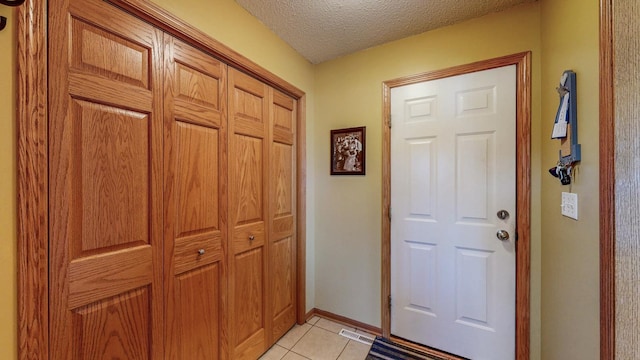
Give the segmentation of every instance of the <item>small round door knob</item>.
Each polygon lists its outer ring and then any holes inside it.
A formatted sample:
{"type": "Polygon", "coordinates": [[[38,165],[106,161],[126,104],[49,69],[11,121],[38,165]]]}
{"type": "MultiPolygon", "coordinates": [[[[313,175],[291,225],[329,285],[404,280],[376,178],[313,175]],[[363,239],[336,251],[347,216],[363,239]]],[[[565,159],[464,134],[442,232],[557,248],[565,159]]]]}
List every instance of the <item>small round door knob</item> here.
{"type": "Polygon", "coordinates": [[[509,239],[509,234],[507,231],[503,230],[498,230],[496,234],[497,238],[502,241],[505,241],[509,239]]]}
{"type": "Polygon", "coordinates": [[[508,218],[509,216],[509,212],[505,210],[501,210],[497,212],[497,217],[500,219],[504,220],[508,218]]]}
{"type": "Polygon", "coordinates": [[[249,238],[250,241],[253,241],[255,239],[254,235],[250,235],[249,238]]]}
{"type": "Polygon", "coordinates": [[[199,249],[198,251],[198,255],[204,255],[205,253],[205,249],[199,249]]]}

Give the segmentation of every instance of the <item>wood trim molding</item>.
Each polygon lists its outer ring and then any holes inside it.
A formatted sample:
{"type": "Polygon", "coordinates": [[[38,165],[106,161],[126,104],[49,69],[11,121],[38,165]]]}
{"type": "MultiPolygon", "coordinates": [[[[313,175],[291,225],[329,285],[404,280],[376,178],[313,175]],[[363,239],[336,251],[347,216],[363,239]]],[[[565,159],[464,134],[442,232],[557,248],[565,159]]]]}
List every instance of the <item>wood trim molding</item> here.
{"type": "MultiPolygon", "coordinates": [[[[48,152],[47,105],[48,94],[47,81],[47,11],[48,1],[27,0],[16,12],[17,29],[17,83],[18,99],[16,116],[18,139],[17,163],[18,229],[18,359],[23,360],[32,359],[45,360],[49,358],[48,249],[48,152]]],[[[306,118],[305,93],[231,49],[152,3],[144,0],[111,0],[110,2],[153,24],[168,33],[218,58],[298,100],[298,130],[297,222],[298,314],[298,321],[304,317],[306,279],[305,275],[306,187],[306,118]]]]}
{"type": "Polygon", "coordinates": [[[16,115],[17,129],[17,210],[18,224],[17,239],[18,287],[18,359],[47,359],[49,346],[48,336],[48,183],[47,72],[46,1],[28,0],[17,9],[17,111],[16,115]]]}
{"type": "Polygon", "coordinates": [[[531,233],[531,123],[531,52],[527,54],[517,62],[517,135],[516,168],[517,184],[516,188],[517,196],[517,211],[518,215],[517,224],[516,284],[516,360],[528,360],[530,356],[530,281],[531,263],[530,259],[531,245],[530,237],[531,233]]]}
{"type": "Polygon", "coordinates": [[[297,216],[297,220],[296,224],[297,228],[297,279],[297,314],[296,316],[298,324],[303,324],[306,320],[306,122],[304,121],[306,112],[306,96],[304,95],[298,99],[297,114],[296,137],[297,147],[297,207],[296,212],[297,216]]]}
{"type": "Polygon", "coordinates": [[[382,335],[387,338],[391,337],[391,322],[389,301],[391,284],[390,271],[391,248],[390,243],[390,225],[389,210],[391,198],[390,130],[389,126],[390,110],[390,92],[392,88],[400,86],[511,65],[517,65],[517,115],[516,136],[517,140],[516,161],[517,223],[518,235],[516,261],[516,360],[528,360],[530,355],[530,277],[531,265],[530,261],[531,185],[531,141],[530,137],[531,127],[531,51],[516,54],[405,77],[383,82],[383,121],[382,192],[382,295],[382,335]]]}
{"type": "Polygon", "coordinates": [[[614,93],[613,26],[613,0],[600,0],[600,67],[599,104],[600,112],[599,116],[600,150],[599,158],[600,164],[599,180],[600,186],[600,266],[600,359],[615,359],[615,175],[615,154],[614,93]]]}
{"type": "Polygon", "coordinates": [[[383,104],[382,115],[383,113],[382,130],[383,137],[382,140],[382,225],[381,264],[382,268],[381,291],[381,316],[382,336],[385,338],[391,338],[391,304],[390,300],[391,292],[391,219],[390,211],[391,201],[391,129],[390,125],[391,121],[391,89],[394,83],[388,82],[383,82],[382,86],[383,104]]]}

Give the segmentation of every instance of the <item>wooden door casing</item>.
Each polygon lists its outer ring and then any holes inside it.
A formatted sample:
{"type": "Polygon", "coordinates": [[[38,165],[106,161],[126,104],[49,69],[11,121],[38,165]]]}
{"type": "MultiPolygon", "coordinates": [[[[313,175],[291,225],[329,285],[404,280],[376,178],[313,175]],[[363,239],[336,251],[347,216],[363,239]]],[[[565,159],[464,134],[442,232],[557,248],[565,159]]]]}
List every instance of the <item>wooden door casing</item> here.
{"type": "Polygon", "coordinates": [[[268,248],[266,241],[269,233],[268,214],[268,192],[270,127],[269,120],[270,91],[267,85],[234,69],[229,69],[228,75],[229,101],[229,153],[233,154],[229,160],[229,237],[230,241],[229,260],[228,308],[229,314],[228,325],[231,353],[231,359],[256,359],[267,349],[268,333],[267,311],[270,307],[269,300],[266,295],[268,274],[268,248]]]}
{"type": "Polygon", "coordinates": [[[226,282],[226,262],[225,255],[227,230],[226,225],[226,168],[227,164],[226,141],[226,65],[210,56],[170,36],[166,36],[164,45],[165,65],[165,93],[164,98],[165,142],[164,146],[165,176],[164,198],[165,202],[165,306],[166,332],[165,343],[166,359],[218,359],[224,357],[223,324],[223,311],[226,282]]]}
{"type": "Polygon", "coordinates": [[[296,125],[297,102],[290,97],[274,89],[270,109],[272,133],[272,141],[269,183],[270,189],[269,199],[270,207],[269,219],[271,223],[269,241],[269,277],[270,319],[272,323],[269,344],[273,344],[289,330],[296,322],[296,251],[296,182],[296,143],[295,139],[296,125]]]}
{"type": "Polygon", "coordinates": [[[50,359],[159,359],[163,357],[162,340],[163,319],[162,268],[162,32],[104,2],[71,0],[62,2],[50,10],[49,66],[50,86],[57,91],[49,93],[49,184],[49,243],[50,359]]]}

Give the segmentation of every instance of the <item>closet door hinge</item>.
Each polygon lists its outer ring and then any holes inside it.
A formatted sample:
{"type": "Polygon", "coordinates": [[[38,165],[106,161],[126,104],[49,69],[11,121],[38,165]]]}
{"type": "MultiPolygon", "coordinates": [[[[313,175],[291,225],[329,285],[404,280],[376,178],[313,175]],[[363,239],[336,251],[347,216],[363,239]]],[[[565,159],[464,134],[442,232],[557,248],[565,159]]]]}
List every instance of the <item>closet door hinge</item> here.
{"type": "Polygon", "coordinates": [[[392,299],[390,294],[388,297],[388,305],[389,311],[391,311],[392,303],[392,299]]]}
{"type": "Polygon", "coordinates": [[[388,208],[388,218],[390,222],[392,220],[391,207],[390,205],[388,208]]]}
{"type": "Polygon", "coordinates": [[[387,121],[387,125],[391,130],[392,126],[392,118],[390,114],[389,117],[387,121]]]}

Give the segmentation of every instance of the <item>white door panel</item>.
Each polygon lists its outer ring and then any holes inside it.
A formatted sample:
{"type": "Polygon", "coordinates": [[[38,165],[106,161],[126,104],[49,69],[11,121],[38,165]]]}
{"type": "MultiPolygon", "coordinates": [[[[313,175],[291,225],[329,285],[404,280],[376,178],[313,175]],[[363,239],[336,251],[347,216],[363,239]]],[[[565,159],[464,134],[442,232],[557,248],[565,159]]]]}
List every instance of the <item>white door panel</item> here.
{"type": "Polygon", "coordinates": [[[514,65],[501,68],[393,88],[391,92],[392,129],[391,134],[391,292],[392,296],[391,331],[393,335],[459,355],[475,359],[513,359],[515,355],[515,266],[514,227],[516,215],[515,168],[516,71],[514,65]],[[496,239],[496,231],[506,229],[512,237],[508,242],[496,239]],[[505,221],[495,215],[500,210],[507,210],[510,215],[505,221]]]}

